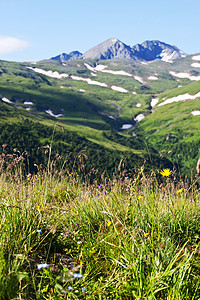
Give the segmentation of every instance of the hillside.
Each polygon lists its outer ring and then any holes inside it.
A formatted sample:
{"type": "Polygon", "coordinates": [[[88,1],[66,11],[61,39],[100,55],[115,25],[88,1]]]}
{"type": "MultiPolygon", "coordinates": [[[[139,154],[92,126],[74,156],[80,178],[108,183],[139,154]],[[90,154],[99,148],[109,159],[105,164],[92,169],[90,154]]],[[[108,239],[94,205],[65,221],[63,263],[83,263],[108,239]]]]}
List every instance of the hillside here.
{"type": "MultiPolygon", "coordinates": [[[[65,132],[73,132],[84,139],[89,144],[89,148],[98,149],[107,149],[110,153],[114,152],[118,159],[112,161],[112,170],[116,169],[121,157],[130,157],[134,153],[133,166],[136,161],[146,160],[149,168],[154,164],[161,167],[171,162],[177,166],[181,175],[189,174],[191,168],[195,168],[198,157],[199,139],[198,133],[199,121],[198,113],[191,114],[199,109],[198,102],[199,96],[200,62],[198,54],[179,58],[170,63],[161,60],[147,61],[111,59],[97,62],[92,59],[84,59],[71,61],[47,60],[31,63],[0,62],[0,73],[1,123],[16,123],[27,119],[53,128],[58,122],[62,122],[62,127],[65,132]],[[175,102],[172,98],[182,96],[184,101],[175,102]],[[173,145],[174,158],[168,153],[173,145]],[[190,143],[193,143],[192,151],[190,143]]],[[[38,143],[50,143],[51,135],[44,137],[39,136],[38,143]]],[[[8,143],[4,137],[2,144],[8,143]]],[[[11,148],[16,146],[13,143],[11,148]]],[[[38,134],[32,132],[28,134],[38,134]]]]}
{"type": "MultiPolygon", "coordinates": [[[[157,105],[153,108],[153,113],[140,123],[134,130],[143,135],[150,141],[153,146],[174,163],[178,164],[180,173],[189,175],[189,170],[193,170],[194,174],[196,171],[196,165],[199,157],[200,141],[199,131],[200,125],[200,94],[199,73],[198,71],[188,72],[185,70],[181,72],[170,72],[173,77],[182,80],[185,78],[190,79],[191,83],[165,92],[160,94],[157,99],[157,105]]],[[[198,69],[200,65],[197,61],[197,57],[200,61],[200,56],[192,56],[186,60],[198,69]]]]}

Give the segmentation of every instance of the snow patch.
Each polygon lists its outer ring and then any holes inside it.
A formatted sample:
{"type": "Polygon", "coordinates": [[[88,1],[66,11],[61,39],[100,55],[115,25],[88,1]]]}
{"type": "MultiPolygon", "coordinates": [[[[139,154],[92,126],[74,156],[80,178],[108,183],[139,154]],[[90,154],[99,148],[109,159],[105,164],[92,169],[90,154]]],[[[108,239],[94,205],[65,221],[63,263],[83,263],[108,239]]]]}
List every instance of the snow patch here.
{"type": "Polygon", "coordinates": [[[193,56],[192,59],[198,61],[200,61],[200,55],[195,55],[197,56],[193,56]]]}
{"type": "Polygon", "coordinates": [[[88,78],[87,83],[88,81],[88,84],[102,86],[103,87],[107,87],[107,84],[106,83],[102,83],[97,81],[94,81],[88,78]]]}
{"type": "Polygon", "coordinates": [[[154,76],[150,76],[149,75],[148,80],[158,80],[158,77],[154,76]]]}
{"type": "Polygon", "coordinates": [[[65,73],[61,73],[60,75],[57,71],[50,71],[52,70],[47,71],[42,69],[37,68],[27,67],[29,69],[33,70],[34,72],[42,74],[52,78],[55,78],[60,79],[69,77],[69,75],[65,73]]]}
{"type": "Polygon", "coordinates": [[[85,90],[83,89],[79,89],[80,92],[85,92],[85,90]]]}
{"type": "Polygon", "coordinates": [[[200,111],[194,110],[196,111],[192,111],[191,114],[195,116],[198,115],[200,115],[200,111]]]}
{"type": "Polygon", "coordinates": [[[95,72],[99,71],[104,73],[108,73],[116,75],[119,75],[132,77],[132,74],[126,72],[122,70],[119,71],[107,70],[107,66],[103,65],[98,65],[95,67],[93,67],[86,63],[84,63],[84,64],[90,71],[95,72]]]}
{"type": "Polygon", "coordinates": [[[121,87],[115,86],[111,86],[111,89],[117,91],[125,93],[127,93],[129,92],[125,89],[121,87]]]}
{"type": "Polygon", "coordinates": [[[95,71],[101,71],[105,69],[106,68],[108,67],[104,65],[98,65],[95,67],[95,71]]]}
{"type": "Polygon", "coordinates": [[[49,109],[44,111],[46,112],[46,113],[56,118],[61,117],[64,115],[62,114],[58,114],[56,115],[49,109]]]}
{"type": "Polygon", "coordinates": [[[84,81],[88,83],[89,84],[96,85],[104,87],[107,87],[107,84],[96,81],[94,81],[89,78],[85,78],[77,76],[73,76],[72,74],[71,78],[74,80],[80,81],[84,81]]]}
{"type": "Polygon", "coordinates": [[[25,105],[33,105],[33,102],[29,101],[25,101],[24,104],[25,105]]]}
{"type": "Polygon", "coordinates": [[[191,66],[196,68],[200,68],[200,63],[192,63],[191,66]]]}
{"type": "Polygon", "coordinates": [[[142,104],[141,103],[137,103],[136,106],[137,107],[141,107],[142,104]]]}
{"type": "Polygon", "coordinates": [[[110,115],[108,115],[108,117],[114,120],[116,120],[116,118],[110,115]]]}
{"type": "MultiPolygon", "coordinates": [[[[160,56],[162,61],[169,63],[173,63],[173,59],[174,61],[177,57],[177,53],[178,52],[174,51],[171,53],[170,54],[169,50],[165,49],[167,50],[163,50],[161,54],[158,56],[160,56]]],[[[181,56],[182,58],[187,56],[182,52],[181,51],[181,56]]]]}
{"type": "Polygon", "coordinates": [[[91,71],[96,72],[94,67],[93,67],[86,63],[83,64],[87,67],[87,69],[91,71]]]}
{"type": "Polygon", "coordinates": [[[139,122],[146,117],[142,114],[138,114],[134,119],[134,121],[139,122]]]}
{"type": "Polygon", "coordinates": [[[133,125],[131,124],[123,124],[121,128],[122,129],[129,129],[133,127],[133,125]]]}
{"type": "Polygon", "coordinates": [[[91,73],[92,76],[96,76],[98,75],[92,72],[91,73]]]}
{"type": "Polygon", "coordinates": [[[144,80],[140,77],[138,76],[134,76],[134,79],[138,81],[143,84],[145,84],[144,80]]]}
{"type": "Polygon", "coordinates": [[[114,74],[115,75],[119,75],[132,77],[132,74],[126,72],[122,70],[118,71],[108,70],[102,70],[102,72],[107,73],[114,74]]]}
{"type": "Polygon", "coordinates": [[[5,97],[2,97],[2,101],[3,101],[10,104],[14,104],[12,101],[5,97]]]}
{"type": "Polygon", "coordinates": [[[165,62],[172,63],[172,61],[173,57],[176,52],[174,51],[170,56],[169,53],[165,50],[164,49],[160,55],[161,59],[161,60],[165,62]]]}
{"type": "Polygon", "coordinates": [[[137,95],[137,93],[136,92],[132,92],[133,95],[137,95]]]}
{"type": "Polygon", "coordinates": [[[159,99],[157,98],[153,98],[151,101],[151,107],[153,107],[158,103],[159,99]]]}
{"type": "Polygon", "coordinates": [[[178,73],[175,73],[177,72],[170,71],[169,73],[173,76],[180,78],[185,78],[189,79],[193,81],[198,81],[200,80],[200,76],[192,76],[188,73],[184,72],[186,73],[180,73],[182,72],[178,73]]]}
{"type": "Polygon", "coordinates": [[[158,106],[163,106],[163,105],[175,102],[190,100],[193,100],[199,97],[200,97],[200,92],[196,93],[198,94],[192,95],[188,94],[188,93],[176,96],[177,97],[170,98],[159,104],[158,106]]]}
{"type": "Polygon", "coordinates": [[[116,120],[115,116],[114,118],[113,116],[101,111],[99,111],[99,114],[103,115],[110,118],[114,120],[116,120]]]}

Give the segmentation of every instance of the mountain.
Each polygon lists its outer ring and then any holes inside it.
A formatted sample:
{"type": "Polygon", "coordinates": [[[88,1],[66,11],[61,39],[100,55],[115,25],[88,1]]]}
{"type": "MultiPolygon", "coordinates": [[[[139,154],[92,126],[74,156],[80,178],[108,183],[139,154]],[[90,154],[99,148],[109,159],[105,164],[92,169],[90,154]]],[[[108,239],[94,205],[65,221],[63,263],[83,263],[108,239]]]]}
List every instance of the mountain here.
{"type": "Polygon", "coordinates": [[[143,42],[142,44],[138,44],[132,47],[129,46],[115,38],[111,38],[103,42],[90,49],[83,54],[77,51],[74,51],[68,54],[64,53],[55,57],[51,58],[51,59],[60,61],[61,62],[72,60],[81,59],[92,59],[97,60],[120,59],[139,60],[146,61],[161,60],[167,62],[171,62],[177,59],[181,58],[186,57],[186,54],[175,46],[172,46],[163,42],[157,40],[147,41],[143,42]]]}
{"type": "Polygon", "coordinates": [[[83,54],[83,58],[85,59],[89,59],[91,58],[97,60],[117,59],[131,59],[135,60],[135,58],[132,53],[131,47],[125,44],[117,39],[113,38],[111,38],[92,48],[83,54]]]}
{"type": "Polygon", "coordinates": [[[56,60],[60,62],[71,61],[76,60],[81,58],[82,55],[83,54],[78,51],[73,51],[68,54],[66,53],[63,53],[57,56],[51,58],[52,60],[56,60]]]}
{"type": "Polygon", "coordinates": [[[183,57],[186,57],[186,54],[175,46],[172,46],[168,44],[161,42],[157,40],[153,40],[151,41],[146,41],[141,44],[138,44],[132,47],[132,52],[137,59],[142,60],[151,61],[156,59],[160,59],[167,62],[171,62],[176,59],[179,59],[183,57]]]}

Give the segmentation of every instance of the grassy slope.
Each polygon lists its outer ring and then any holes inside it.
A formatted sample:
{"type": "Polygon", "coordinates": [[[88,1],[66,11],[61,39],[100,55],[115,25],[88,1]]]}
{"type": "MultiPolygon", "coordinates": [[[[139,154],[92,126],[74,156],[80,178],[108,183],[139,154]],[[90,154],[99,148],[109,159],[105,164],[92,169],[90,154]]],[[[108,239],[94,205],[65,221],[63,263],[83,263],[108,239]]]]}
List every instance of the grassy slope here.
{"type": "MultiPolygon", "coordinates": [[[[151,142],[153,146],[165,155],[175,163],[179,163],[181,169],[189,175],[191,168],[195,170],[199,154],[200,138],[199,134],[200,122],[200,116],[192,116],[191,112],[195,110],[200,110],[200,99],[196,98],[195,100],[182,101],[164,105],[160,107],[155,107],[153,113],[139,123],[135,130],[142,134],[151,142]],[[167,139],[170,134],[173,138],[167,141],[167,139]]],[[[160,103],[166,99],[178,96],[179,95],[189,93],[187,94],[193,95],[200,91],[199,82],[193,82],[183,87],[166,92],[160,95],[160,103]]]]}
{"type": "Polygon", "coordinates": [[[0,180],[1,208],[0,221],[1,230],[0,243],[0,297],[8,299],[18,298],[29,299],[101,299],[135,299],[146,298],[154,300],[158,299],[195,300],[199,299],[200,286],[199,251],[200,214],[199,191],[181,182],[174,184],[172,177],[167,179],[163,178],[158,185],[155,172],[149,178],[140,169],[133,180],[128,178],[110,181],[102,177],[101,181],[96,184],[91,185],[79,181],[76,173],[55,176],[51,173],[45,175],[42,171],[35,176],[30,176],[25,180],[20,180],[19,165],[15,164],[15,176],[1,171],[0,180]]]}
{"type": "MultiPolygon", "coordinates": [[[[199,123],[198,118],[190,115],[192,110],[199,109],[198,100],[182,103],[173,104],[158,108],[154,113],[149,115],[151,98],[158,96],[161,102],[163,97],[168,98],[188,92],[193,94],[199,91],[198,82],[190,83],[190,79],[176,79],[170,75],[169,71],[182,72],[188,72],[194,75],[199,75],[198,69],[191,68],[192,57],[188,57],[172,64],[156,61],[146,64],[139,62],[110,60],[98,63],[107,65],[107,69],[116,70],[123,70],[136,76],[140,76],[145,81],[145,85],[130,77],[97,72],[95,78],[84,64],[84,61],[67,62],[63,65],[54,61],[40,61],[37,65],[1,62],[0,69],[1,80],[0,85],[0,93],[15,102],[14,106],[2,103],[2,113],[7,120],[14,122],[23,116],[49,125],[54,126],[56,120],[43,111],[50,108],[54,114],[60,114],[64,109],[64,117],[59,119],[67,130],[73,131],[93,142],[113,150],[128,151],[141,155],[145,154],[146,149],[140,150],[121,144],[116,140],[108,140],[104,134],[112,129],[119,130],[123,123],[132,123],[135,116],[140,113],[148,115],[135,129],[141,138],[145,137],[159,152],[165,149],[166,154],[170,149],[171,145],[166,144],[165,140],[168,134],[178,136],[179,141],[185,142],[198,141],[198,131],[199,123]],[[110,86],[107,88],[91,85],[84,82],[76,81],[69,78],[60,80],[51,78],[28,69],[27,66],[36,67],[46,70],[50,70],[88,78],[101,82],[105,82],[110,86]],[[111,84],[128,89],[128,93],[122,93],[111,90],[111,84]],[[26,100],[32,101],[34,105],[31,111],[27,112],[23,103],[26,100]],[[160,79],[155,81],[147,79],[151,76],[156,76],[160,79]],[[109,119],[109,115],[115,117],[116,121],[109,119]],[[136,107],[136,103],[141,103],[141,107],[136,107]],[[81,89],[86,91],[84,93],[79,91],[81,89]],[[133,96],[132,91],[138,93],[133,96]],[[179,85],[184,87],[175,88],[179,85]]],[[[190,166],[194,167],[197,153],[193,157],[190,166]]],[[[92,60],[87,62],[92,66],[96,64],[92,60]]]]}
{"type": "MultiPolygon", "coordinates": [[[[12,121],[16,121],[19,115],[42,121],[51,126],[55,118],[49,116],[42,111],[50,108],[56,114],[62,113],[61,109],[64,109],[64,117],[62,117],[62,121],[66,129],[75,131],[81,135],[85,136],[90,140],[110,149],[115,149],[125,151],[133,151],[135,150],[117,144],[117,142],[106,141],[102,133],[106,130],[110,130],[113,126],[119,129],[124,121],[131,122],[132,116],[139,109],[134,107],[138,100],[136,96],[130,94],[126,95],[112,90],[108,88],[103,88],[96,86],[88,85],[87,83],[74,81],[69,79],[61,80],[53,79],[43,75],[39,74],[27,69],[25,65],[15,63],[1,62],[1,86],[0,90],[1,94],[16,103],[13,111],[9,118],[12,116],[12,121]],[[33,108],[29,113],[24,110],[26,106],[22,103],[26,100],[34,102],[33,108]],[[118,120],[115,122],[105,115],[101,114],[101,112],[115,116],[118,120]],[[126,113],[126,107],[129,102],[133,108],[133,113],[130,112],[130,104],[128,110],[129,114],[126,113]],[[116,103],[119,108],[124,111],[122,113],[115,107],[116,103]],[[78,89],[84,89],[87,91],[83,94],[78,89]],[[62,84],[65,88],[61,89],[62,84]]],[[[37,67],[44,67],[43,63],[47,71],[50,68],[62,72],[66,71],[66,67],[53,62],[41,62],[37,67]]],[[[71,70],[71,74],[81,75],[78,73],[83,73],[88,76],[88,69],[84,66],[76,68],[76,63],[68,66],[67,71],[71,70]]],[[[4,104],[4,107],[8,106],[12,110],[11,105],[4,104]]]]}

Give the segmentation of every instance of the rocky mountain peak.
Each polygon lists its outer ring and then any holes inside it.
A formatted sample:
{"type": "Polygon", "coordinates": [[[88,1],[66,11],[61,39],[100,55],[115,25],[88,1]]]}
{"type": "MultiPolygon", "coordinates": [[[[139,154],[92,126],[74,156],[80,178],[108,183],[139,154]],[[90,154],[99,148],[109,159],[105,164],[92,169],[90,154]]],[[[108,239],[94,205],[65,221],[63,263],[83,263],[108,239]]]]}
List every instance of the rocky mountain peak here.
{"type": "Polygon", "coordinates": [[[186,55],[183,51],[179,50],[176,46],[172,46],[158,40],[148,40],[140,44],[138,44],[132,47],[132,50],[134,54],[139,60],[143,60],[150,61],[157,59],[160,59],[167,62],[171,62],[175,59],[182,58],[180,57],[185,57],[186,55]]]}
{"type": "Polygon", "coordinates": [[[115,38],[111,38],[107,40],[92,48],[83,54],[83,58],[85,59],[92,58],[97,60],[114,59],[133,59],[131,56],[131,47],[127,45],[115,38]]]}

